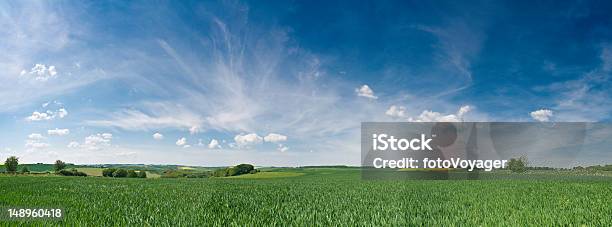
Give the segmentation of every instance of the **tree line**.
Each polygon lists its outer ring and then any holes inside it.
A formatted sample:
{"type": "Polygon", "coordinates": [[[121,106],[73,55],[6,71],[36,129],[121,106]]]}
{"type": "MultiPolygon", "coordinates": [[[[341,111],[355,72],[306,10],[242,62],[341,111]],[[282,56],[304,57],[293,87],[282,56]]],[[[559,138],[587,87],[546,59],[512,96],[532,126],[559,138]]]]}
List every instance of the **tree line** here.
{"type": "MultiPolygon", "coordinates": [[[[56,160],[53,168],[55,173],[59,175],[68,176],[87,176],[87,174],[78,170],[74,168],[70,170],[64,169],[68,166],[67,165],[66,163],[60,160],[56,160]]],[[[26,167],[28,166],[23,166],[19,172],[17,171],[19,164],[19,158],[15,156],[11,156],[6,159],[4,163],[5,171],[8,173],[17,174],[15,173],[20,173],[25,174],[30,173],[30,170],[26,167]]]]}
{"type": "Polygon", "coordinates": [[[146,178],[147,176],[146,172],[142,170],[141,170],[137,172],[134,170],[129,170],[117,168],[107,168],[102,171],[102,175],[103,177],[128,178],[146,178]]]}

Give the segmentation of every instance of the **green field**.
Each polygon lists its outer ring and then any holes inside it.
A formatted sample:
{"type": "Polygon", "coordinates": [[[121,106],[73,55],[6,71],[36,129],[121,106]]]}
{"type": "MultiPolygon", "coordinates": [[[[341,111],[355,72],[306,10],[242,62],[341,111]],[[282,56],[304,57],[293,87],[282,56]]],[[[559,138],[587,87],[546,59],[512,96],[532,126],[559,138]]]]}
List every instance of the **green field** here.
{"type": "MultiPolygon", "coordinates": [[[[273,225],[277,226],[308,225],[336,226],[341,225],[359,226],[386,225],[402,226],[409,225],[445,226],[452,225],[483,225],[487,226],[512,225],[567,225],[612,226],[612,177],[580,177],[560,175],[552,179],[541,177],[535,180],[522,176],[516,179],[494,180],[460,180],[438,181],[433,180],[407,181],[361,181],[359,169],[309,168],[304,169],[277,169],[243,177],[192,179],[187,178],[127,179],[94,177],[24,176],[0,176],[0,207],[59,207],[65,209],[65,219],[61,222],[49,220],[32,222],[27,224],[53,223],[91,226],[142,225],[196,226],[205,224],[243,226],[273,225]]],[[[27,222],[4,221],[0,224],[23,224],[27,222]]]]}

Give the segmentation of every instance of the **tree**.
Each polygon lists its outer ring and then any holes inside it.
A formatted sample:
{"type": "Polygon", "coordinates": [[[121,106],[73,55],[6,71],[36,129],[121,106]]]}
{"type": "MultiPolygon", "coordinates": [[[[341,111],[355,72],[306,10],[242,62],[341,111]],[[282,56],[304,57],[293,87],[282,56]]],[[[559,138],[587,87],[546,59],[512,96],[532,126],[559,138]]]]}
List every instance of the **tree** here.
{"type": "Polygon", "coordinates": [[[57,173],[58,172],[61,170],[66,168],[66,163],[60,160],[56,160],[54,165],[54,169],[57,173]]]}
{"type": "Polygon", "coordinates": [[[4,163],[7,172],[10,173],[15,173],[17,170],[18,162],[18,158],[14,156],[10,156],[10,157],[6,159],[5,164],[4,163]]]}
{"type": "Polygon", "coordinates": [[[138,172],[138,178],[146,178],[147,176],[146,172],[142,170],[138,172]]]}
{"type": "Polygon", "coordinates": [[[510,159],[508,163],[508,167],[512,172],[521,173],[525,172],[526,171],[527,161],[526,157],[522,156],[522,157],[516,159],[514,158],[510,159]]]}
{"type": "Polygon", "coordinates": [[[213,172],[213,176],[218,177],[222,177],[229,176],[228,173],[228,169],[230,168],[221,168],[223,169],[218,169],[213,172]]]}
{"type": "Polygon", "coordinates": [[[247,174],[251,172],[251,170],[253,170],[255,169],[253,165],[249,164],[240,164],[234,167],[234,168],[238,169],[236,175],[247,174]]]}
{"type": "Polygon", "coordinates": [[[73,168],[72,170],[63,169],[58,171],[57,174],[65,176],[87,176],[87,174],[83,172],[78,171],[78,170],[73,168]]]}
{"type": "Polygon", "coordinates": [[[102,172],[102,175],[105,177],[113,177],[113,173],[117,170],[114,168],[106,168],[108,169],[104,169],[102,172]]]}
{"type": "Polygon", "coordinates": [[[23,166],[21,170],[21,173],[26,174],[24,173],[29,173],[30,172],[28,168],[26,167],[28,166],[23,166]]]}
{"type": "Polygon", "coordinates": [[[212,174],[212,176],[216,177],[220,177],[235,176],[244,174],[255,173],[257,172],[253,165],[249,164],[239,164],[239,165],[232,167],[231,167],[220,169],[215,170],[212,174]]]}
{"type": "Polygon", "coordinates": [[[128,170],[127,173],[127,177],[130,178],[137,178],[138,176],[138,174],[133,170],[128,170]]]}
{"type": "Polygon", "coordinates": [[[126,177],[128,173],[125,169],[118,169],[114,172],[113,173],[113,177],[118,177],[118,178],[122,177],[126,177]]]}
{"type": "Polygon", "coordinates": [[[234,176],[239,175],[239,169],[236,167],[232,167],[228,168],[226,172],[228,173],[225,175],[230,176],[234,176]]]}

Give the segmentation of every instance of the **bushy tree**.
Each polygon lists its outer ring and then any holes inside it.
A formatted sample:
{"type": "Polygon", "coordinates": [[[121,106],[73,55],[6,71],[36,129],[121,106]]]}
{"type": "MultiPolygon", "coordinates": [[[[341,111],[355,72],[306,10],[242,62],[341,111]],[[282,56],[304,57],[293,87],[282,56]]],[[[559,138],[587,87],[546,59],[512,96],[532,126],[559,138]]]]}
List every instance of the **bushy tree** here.
{"type": "Polygon", "coordinates": [[[60,160],[56,160],[54,164],[54,170],[57,172],[61,170],[66,168],[66,163],[60,160]]]}
{"type": "Polygon", "coordinates": [[[239,164],[239,165],[232,167],[231,167],[220,169],[215,170],[212,174],[212,176],[217,177],[235,176],[244,174],[255,173],[257,172],[253,165],[249,164],[239,164]]]}
{"type": "Polygon", "coordinates": [[[226,172],[226,176],[234,176],[239,175],[239,169],[235,167],[229,167],[231,168],[227,168],[226,172]]]}
{"type": "Polygon", "coordinates": [[[14,156],[9,156],[11,157],[7,158],[4,164],[6,171],[6,172],[10,173],[14,173],[17,171],[18,163],[18,158],[14,156]]]}
{"type": "Polygon", "coordinates": [[[113,173],[117,170],[114,168],[106,168],[108,169],[104,169],[102,172],[102,175],[105,177],[113,177],[113,173]]]}
{"type": "Polygon", "coordinates": [[[138,174],[133,170],[128,170],[127,173],[127,177],[130,178],[137,178],[138,176],[138,174]]]}
{"type": "Polygon", "coordinates": [[[20,172],[24,174],[27,173],[29,173],[30,172],[28,168],[26,167],[28,166],[23,166],[20,172]]]}
{"type": "Polygon", "coordinates": [[[146,171],[142,170],[138,172],[138,178],[146,178],[147,176],[146,171]]]}
{"type": "Polygon", "coordinates": [[[527,160],[525,156],[518,158],[517,159],[513,158],[509,160],[508,165],[508,169],[509,169],[513,172],[518,173],[522,173],[526,171],[527,169],[527,160]]]}
{"type": "Polygon", "coordinates": [[[117,170],[113,172],[113,177],[119,177],[117,178],[125,177],[129,174],[128,173],[125,169],[117,169],[117,170]]]}
{"type": "Polygon", "coordinates": [[[65,176],[87,176],[87,174],[83,172],[81,172],[76,169],[66,170],[68,169],[63,169],[56,172],[60,175],[65,176]]]}
{"type": "Polygon", "coordinates": [[[216,177],[222,177],[229,176],[228,173],[228,168],[221,168],[223,169],[218,169],[213,172],[213,176],[216,177]]]}
{"type": "Polygon", "coordinates": [[[250,173],[250,171],[255,169],[253,165],[249,164],[240,164],[236,166],[234,168],[238,169],[237,170],[237,174],[235,175],[238,175],[250,173]]]}

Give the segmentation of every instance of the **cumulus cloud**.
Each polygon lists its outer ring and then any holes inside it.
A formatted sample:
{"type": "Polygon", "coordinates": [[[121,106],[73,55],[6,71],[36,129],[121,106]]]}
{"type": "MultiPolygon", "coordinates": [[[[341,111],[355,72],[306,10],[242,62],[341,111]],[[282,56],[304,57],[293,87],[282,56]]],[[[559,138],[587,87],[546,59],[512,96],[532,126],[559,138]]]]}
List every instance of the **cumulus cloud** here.
{"type": "Polygon", "coordinates": [[[185,146],[187,142],[187,139],[185,137],[181,137],[183,138],[178,139],[175,144],[178,146],[185,146]]]}
{"type": "Polygon", "coordinates": [[[52,119],[51,115],[48,114],[43,112],[43,113],[35,111],[36,112],[33,112],[31,116],[27,117],[26,116],[26,120],[31,121],[35,121],[50,120],[52,119]]]}
{"type": "Polygon", "coordinates": [[[45,137],[38,133],[33,133],[29,135],[28,134],[28,139],[35,140],[41,140],[45,138],[45,137]]]}
{"type": "Polygon", "coordinates": [[[112,138],[112,134],[108,133],[101,133],[103,134],[99,134],[91,135],[85,138],[85,140],[84,144],[88,149],[92,149],[96,150],[99,149],[104,146],[110,146],[110,145],[112,138]]]}
{"type": "Polygon", "coordinates": [[[160,133],[158,132],[152,135],[152,137],[156,140],[161,140],[165,137],[160,133]]]}
{"type": "Polygon", "coordinates": [[[67,146],[69,148],[76,148],[80,147],[80,144],[79,143],[75,141],[71,141],[67,146]]]}
{"type": "Polygon", "coordinates": [[[35,64],[30,70],[28,73],[25,69],[21,71],[20,76],[28,76],[34,78],[34,80],[44,82],[50,79],[55,78],[57,74],[56,67],[52,65],[46,66],[48,65],[42,64],[35,64]]]}
{"type": "Polygon", "coordinates": [[[406,115],[406,108],[403,106],[399,106],[393,105],[389,107],[389,109],[384,113],[387,115],[396,118],[404,118],[406,115]]]}
{"type": "Polygon", "coordinates": [[[363,97],[370,99],[377,99],[378,97],[374,95],[374,93],[372,89],[367,85],[363,85],[359,88],[356,88],[355,91],[358,96],[363,97]]]}
{"type": "Polygon", "coordinates": [[[71,132],[70,131],[69,129],[61,129],[55,128],[57,129],[51,129],[47,131],[47,134],[49,135],[53,135],[62,136],[67,135],[71,132]]]}
{"type": "Polygon", "coordinates": [[[65,108],[61,108],[56,111],[47,110],[46,112],[41,112],[35,111],[29,116],[25,118],[28,121],[38,121],[51,120],[57,118],[63,118],[67,116],[68,114],[67,110],[65,108]]]}
{"type": "Polygon", "coordinates": [[[216,149],[221,148],[220,144],[219,143],[216,139],[212,139],[208,145],[208,148],[211,149],[216,149]]]}
{"type": "Polygon", "coordinates": [[[55,116],[59,118],[63,118],[67,116],[68,114],[69,113],[65,110],[67,109],[61,108],[56,112],[55,111],[55,116]]]}
{"type": "Polygon", "coordinates": [[[278,144],[277,149],[277,150],[281,152],[285,152],[285,151],[289,150],[289,147],[285,146],[282,144],[278,144]]]}
{"type": "Polygon", "coordinates": [[[458,122],[463,121],[463,116],[473,109],[471,108],[473,107],[465,105],[467,106],[465,106],[460,107],[456,114],[451,114],[445,115],[441,113],[428,110],[423,111],[420,115],[415,118],[410,117],[407,121],[414,122],[458,122]]]}
{"type": "Polygon", "coordinates": [[[254,133],[249,133],[251,134],[241,135],[243,134],[237,135],[234,138],[235,143],[240,147],[247,147],[251,145],[254,145],[262,143],[263,140],[262,137],[261,137],[254,133]]]}
{"type": "Polygon", "coordinates": [[[268,135],[263,138],[265,142],[270,142],[275,143],[282,142],[287,140],[287,136],[279,134],[273,133],[269,133],[268,135]]]}
{"type": "Polygon", "coordinates": [[[541,122],[548,122],[553,115],[553,111],[546,109],[539,109],[541,110],[537,110],[530,113],[530,116],[535,120],[541,122]]]}
{"type": "Polygon", "coordinates": [[[93,134],[86,137],[85,138],[83,143],[79,143],[75,141],[70,142],[67,146],[67,147],[72,148],[81,148],[89,150],[99,150],[104,148],[105,147],[109,147],[111,144],[112,139],[113,135],[110,133],[96,133],[98,134],[93,134]]]}
{"type": "Polygon", "coordinates": [[[472,110],[472,107],[468,105],[464,106],[460,107],[460,108],[457,113],[457,114],[460,118],[464,116],[466,114],[472,110]]]}

